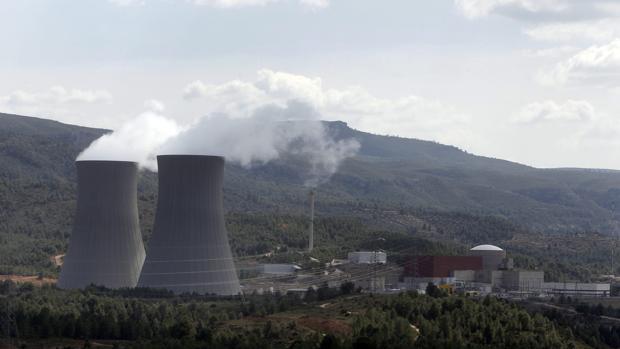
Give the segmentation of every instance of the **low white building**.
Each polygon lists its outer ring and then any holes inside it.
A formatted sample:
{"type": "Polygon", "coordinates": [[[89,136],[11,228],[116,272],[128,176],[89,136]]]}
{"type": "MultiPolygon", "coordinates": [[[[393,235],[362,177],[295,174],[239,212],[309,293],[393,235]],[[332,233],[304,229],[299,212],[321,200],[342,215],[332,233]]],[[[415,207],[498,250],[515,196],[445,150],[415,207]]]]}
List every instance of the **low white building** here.
{"type": "Polygon", "coordinates": [[[492,283],[493,287],[501,288],[507,290],[532,291],[536,291],[541,289],[544,282],[544,271],[512,270],[505,270],[503,271],[494,272],[492,276],[492,283]]]}
{"type": "Polygon", "coordinates": [[[565,282],[544,282],[542,285],[542,292],[551,295],[562,295],[574,297],[584,296],[585,297],[608,297],[611,293],[611,285],[607,283],[587,283],[565,282]]]}
{"type": "Polygon", "coordinates": [[[348,262],[356,264],[387,264],[387,253],[380,251],[359,251],[357,252],[348,252],[348,262]]]}

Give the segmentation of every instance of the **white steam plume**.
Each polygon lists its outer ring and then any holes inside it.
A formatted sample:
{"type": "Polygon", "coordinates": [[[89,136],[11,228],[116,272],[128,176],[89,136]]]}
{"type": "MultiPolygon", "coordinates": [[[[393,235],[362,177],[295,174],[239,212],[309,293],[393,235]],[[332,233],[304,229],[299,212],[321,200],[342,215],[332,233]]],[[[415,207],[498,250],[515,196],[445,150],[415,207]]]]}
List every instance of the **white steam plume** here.
{"type": "Polygon", "coordinates": [[[215,114],[202,118],[195,124],[182,128],[173,121],[162,116],[151,112],[143,114],[124,125],[120,129],[93,142],[77,159],[81,160],[88,159],[131,160],[139,162],[142,166],[156,171],[156,154],[182,154],[219,155],[245,167],[261,165],[280,158],[287,157],[301,159],[306,167],[303,175],[306,186],[316,186],[330,178],[336,171],[343,160],[354,155],[361,145],[354,139],[334,140],[328,133],[315,110],[307,104],[289,100],[285,105],[271,104],[256,109],[249,117],[235,118],[225,114],[215,114]]]}
{"type": "Polygon", "coordinates": [[[174,121],[154,112],[149,111],[141,114],[135,118],[125,123],[118,129],[111,133],[104,135],[92,142],[88,148],[78,155],[77,160],[107,160],[134,161],[139,163],[141,167],[148,168],[155,171],[157,167],[152,152],[173,137],[176,136],[184,130],[174,121]]]}

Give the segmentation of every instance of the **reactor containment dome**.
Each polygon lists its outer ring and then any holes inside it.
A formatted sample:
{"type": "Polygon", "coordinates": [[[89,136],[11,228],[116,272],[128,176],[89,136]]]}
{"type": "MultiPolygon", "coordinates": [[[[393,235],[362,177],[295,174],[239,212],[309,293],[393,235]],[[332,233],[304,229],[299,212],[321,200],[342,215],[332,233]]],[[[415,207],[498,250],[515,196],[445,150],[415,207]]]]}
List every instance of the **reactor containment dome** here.
{"type": "Polygon", "coordinates": [[[66,289],[83,288],[91,284],[112,288],[135,287],[145,258],[145,253],[139,226],[137,203],[137,174],[138,168],[136,162],[120,161],[76,161],[78,189],[77,209],[68,251],[65,257],[57,286],[66,289]]]}
{"type": "Polygon", "coordinates": [[[229,243],[224,219],[222,190],[224,167],[224,158],[217,156],[193,155],[158,155],[159,194],[153,234],[149,242],[147,255],[138,284],[139,287],[165,288],[177,293],[190,293],[228,295],[240,294],[240,287],[229,243]]]}
{"type": "Polygon", "coordinates": [[[471,247],[471,251],[502,251],[504,250],[499,247],[494,245],[487,244],[483,244],[485,245],[479,245],[472,248],[471,247]]]}
{"type": "Polygon", "coordinates": [[[494,245],[490,245],[486,244],[473,247],[469,252],[469,255],[474,256],[478,256],[482,257],[483,261],[483,268],[486,270],[497,270],[502,266],[503,262],[506,257],[506,252],[502,249],[494,245]]]}

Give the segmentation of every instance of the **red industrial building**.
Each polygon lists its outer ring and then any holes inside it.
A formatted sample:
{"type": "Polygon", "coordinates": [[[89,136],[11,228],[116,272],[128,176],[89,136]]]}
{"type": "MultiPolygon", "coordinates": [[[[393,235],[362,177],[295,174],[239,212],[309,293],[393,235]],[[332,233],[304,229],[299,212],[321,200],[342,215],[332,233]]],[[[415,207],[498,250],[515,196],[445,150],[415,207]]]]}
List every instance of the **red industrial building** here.
{"type": "Polygon", "coordinates": [[[481,256],[416,256],[409,260],[409,262],[405,264],[404,276],[409,277],[418,277],[441,278],[452,276],[454,270],[483,270],[483,260],[481,256]]]}

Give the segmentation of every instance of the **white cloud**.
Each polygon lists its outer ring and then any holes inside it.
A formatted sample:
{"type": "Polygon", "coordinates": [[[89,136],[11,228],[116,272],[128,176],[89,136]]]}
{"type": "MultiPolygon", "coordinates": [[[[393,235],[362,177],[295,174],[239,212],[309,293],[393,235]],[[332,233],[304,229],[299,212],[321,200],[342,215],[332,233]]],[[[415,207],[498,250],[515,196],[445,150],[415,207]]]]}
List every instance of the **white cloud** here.
{"type": "Polygon", "coordinates": [[[596,1],[594,5],[597,9],[610,15],[620,16],[620,3],[614,0],[606,0],[608,1],[597,2],[596,1]]]}
{"type": "Polygon", "coordinates": [[[543,73],[539,76],[540,82],[544,84],[563,84],[572,82],[592,84],[602,86],[616,86],[620,84],[620,39],[616,39],[609,43],[604,45],[595,45],[581,51],[564,61],[557,63],[551,71],[543,73]]]}
{"type": "MultiPolygon", "coordinates": [[[[268,5],[274,3],[283,2],[283,0],[186,0],[188,3],[199,6],[209,6],[217,8],[237,8],[268,5]]],[[[299,4],[314,9],[322,9],[328,7],[330,3],[330,0],[299,0],[299,4]]],[[[145,5],[147,0],[107,0],[111,3],[120,6],[140,6],[145,5]]]]}
{"type": "Polygon", "coordinates": [[[328,7],[330,5],[330,1],[328,0],[298,0],[301,4],[311,8],[320,9],[328,7]]]}
{"type": "Polygon", "coordinates": [[[567,9],[566,1],[560,0],[454,0],[457,7],[466,18],[473,19],[483,17],[495,12],[499,12],[503,10],[519,10],[532,13],[545,12],[550,12],[554,13],[561,12],[567,9]]]}
{"type": "Polygon", "coordinates": [[[595,42],[609,42],[620,35],[620,4],[611,2],[607,0],[590,0],[586,1],[578,0],[454,0],[457,7],[464,16],[470,19],[477,19],[494,14],[509,17],[526,23],[523,33],[534,40],[556,42],[569,42],[582,41],[590,43],[595,42]]]}
{"type": "Polygon", "coordinates": [[[595,109],[589,102],[581,100],[569,100],[564,103],[559,104],[551,100],[531,103],[524,107],[512,120],[517,123],[534,123],[556,121],[562,122],[585,121],[591,121],[596,119],[595,109]]]}
{"type": "Polygon", "coordinates": [[[191,83],[186,86],[183,92],[183,97],[188,100],[196,98],[203,96],[207,94],[208,88],[202,81],[197,80],[191,83]]]}
{"type": "MultiPolygon", "coordinates": [[[[33,92],[21,90],[17,90],[5,95],[0,95],[0,110],[4,112],[31,116],[52,117],[60,121],[72,123],[84,124],[84,120],[80,116],[88,115],[100,121],[104,121],[108,116],[105,110],[112,106],[112,97],[110,93],[104,90],[94,90],[70,89],[60,86],[54,86],[45,91],[33,92]]],[[[101,124],[97,126],[105,126],[101,124]]]]}
{"type": "Polygon", "coordinates": [[[513,140],[524,152],[521,156],[531,163],[533,158],[539,157],[539,166],[572,166],[596,168],[618,168],[618,157],[620,153],[620,125],[615,117],[597,109],[589,101],[581,100],[569,100],[562,102],[547,100],[526,105],[515,116],[509,129],[512,134],[506,135],[513,140]]]}
{"type": "Polygon", "coordinates": [[[140,6],[145,4],[145,0],[107,0],[110,2],[116,5],[121,6],[134,6],[138,5],[140,6]]]}
{"type": "MultiPolygon", "coordinates": [[[[264,6],[273,3],[282,2],[282,0],[188,0],[192,3],[196,5],[204,5],[216,7],[221,8],[236,8],[254,6],[264,6]]],[[[304,6],[315,9],[320,9],[328,7],[330,3],[330,0],[299,0],[299,3],[304,6]]]]}
{"type": "Polygon", "coordinates": [[[532,27],[525,30],[526,35],[536,40],[547,41],[556,41],[567,42],[577,40],[583,40],[599,42],[609,41],[616,37],[620,34],[620,25],[617,19],[606,18],[608,19],[573,22],[562,22],[546,24],[532,27]]]}
{"type": "Polygon", "coordinates": [[[161,113],[165,110],[165,106],[164,103],[158,100],[154,99],[149,99],[144,102],[144,106],[146,109],[155,113],[161,113]]]}
{"type": "Polygon", "coordinates": [[[604,119],[585,129],[579,134],[578,144],[589,150],[596,148],[601,152],[612,155],[613,159],[613,167],[617,168],[617,155],[620,154],[620,125],[616,120],[609,118],[604,118],[604,119]]]}
{"type": "Polygon", "coordinates": [[[204,106],[203,112],[207,114],[225,114],[241,118],[251,116],[257,109],[271,105],[285,107],[292,101],[307,105],[324,119],[345,121],[356,128],[377,133],[422,138],[460,145],[465,144],[464,140],[472,136],[462,127],[470,121],[467,116],[440,102],[413,95],[394,99],[376,97],[361,87],[351,86],[338,89],[325,87],[321,78],[293,74],[268,70],[260,70],[255,81],[245,81],[235,80],[217,85],[208,84],[198,81],[188,84],[184,91],[184,97],[204,106]]]}
{"type": "Polygon", "coordinates": [[[618,22],[620,15],[620,4],[606,0],[467,0],[454,0],[456,7],[466,18],[477,19],[492,15],[498,15],[511,18],[525,23],[524,33],[535,40],[550,41],[561,41],[566,42],[574,40],[581,40],[601,42],[608,41],[617,36],[620,29],[618,22]]]}
{"type": "Polygon", "coordinates": [[[40,92],[29,92],[17,90],[8,95],[0,96],[0,104],[4,105],[8,107],[15,108],[26,106],[54,106],[70,104],[78,104],[107,103],[111,102],[112,98],[111,94],[104,90],[95,90],[67,89],[61,86],[53,86],[48,91],[40,92]]]}
{"type": "Polygon", "coordinates": [[[223,8],[231,8],[253,6],[262,6],[279,1],[277,0],[189,0],[192,4],[197,5],[203,5],[216,7],[223,8]]]}
{"type": "Polygon", "coordinates": [[[527,49],[522,51],[522,53],[525,57],[540,58],[559,58],[564,57],[568,54],[575,53],[573,52],[579,51],[579,48],[572,46],[563,46],[547,48],[539,49],[527,49]]]}
{"type": "Polygon", "coordinates": [[[257,109],[271,103],[282,105],[284,103],[279,103],[253,84],[251,83],[238,80],[234,80],[218,85],[209,85],[205,84],[201,81],[195,81],[189,84],[184,90],[183,96],[187,100],[194,100],[199,98],[205,101],[208,109],[203,112],[210,113],[220,113],[229,115],[233,117],[248,117],[257,109]]]}
{"type": "Polygon", "coordinates": [[[316,77],[311,78],[306,76],[274,71],[263,69],[258,72],[258,79],[253,85],[270,96],[284,100],[293,99],[303,101],[316,107],[321,106],[324,102],[324,93],[321,79],[316,77]]]}

